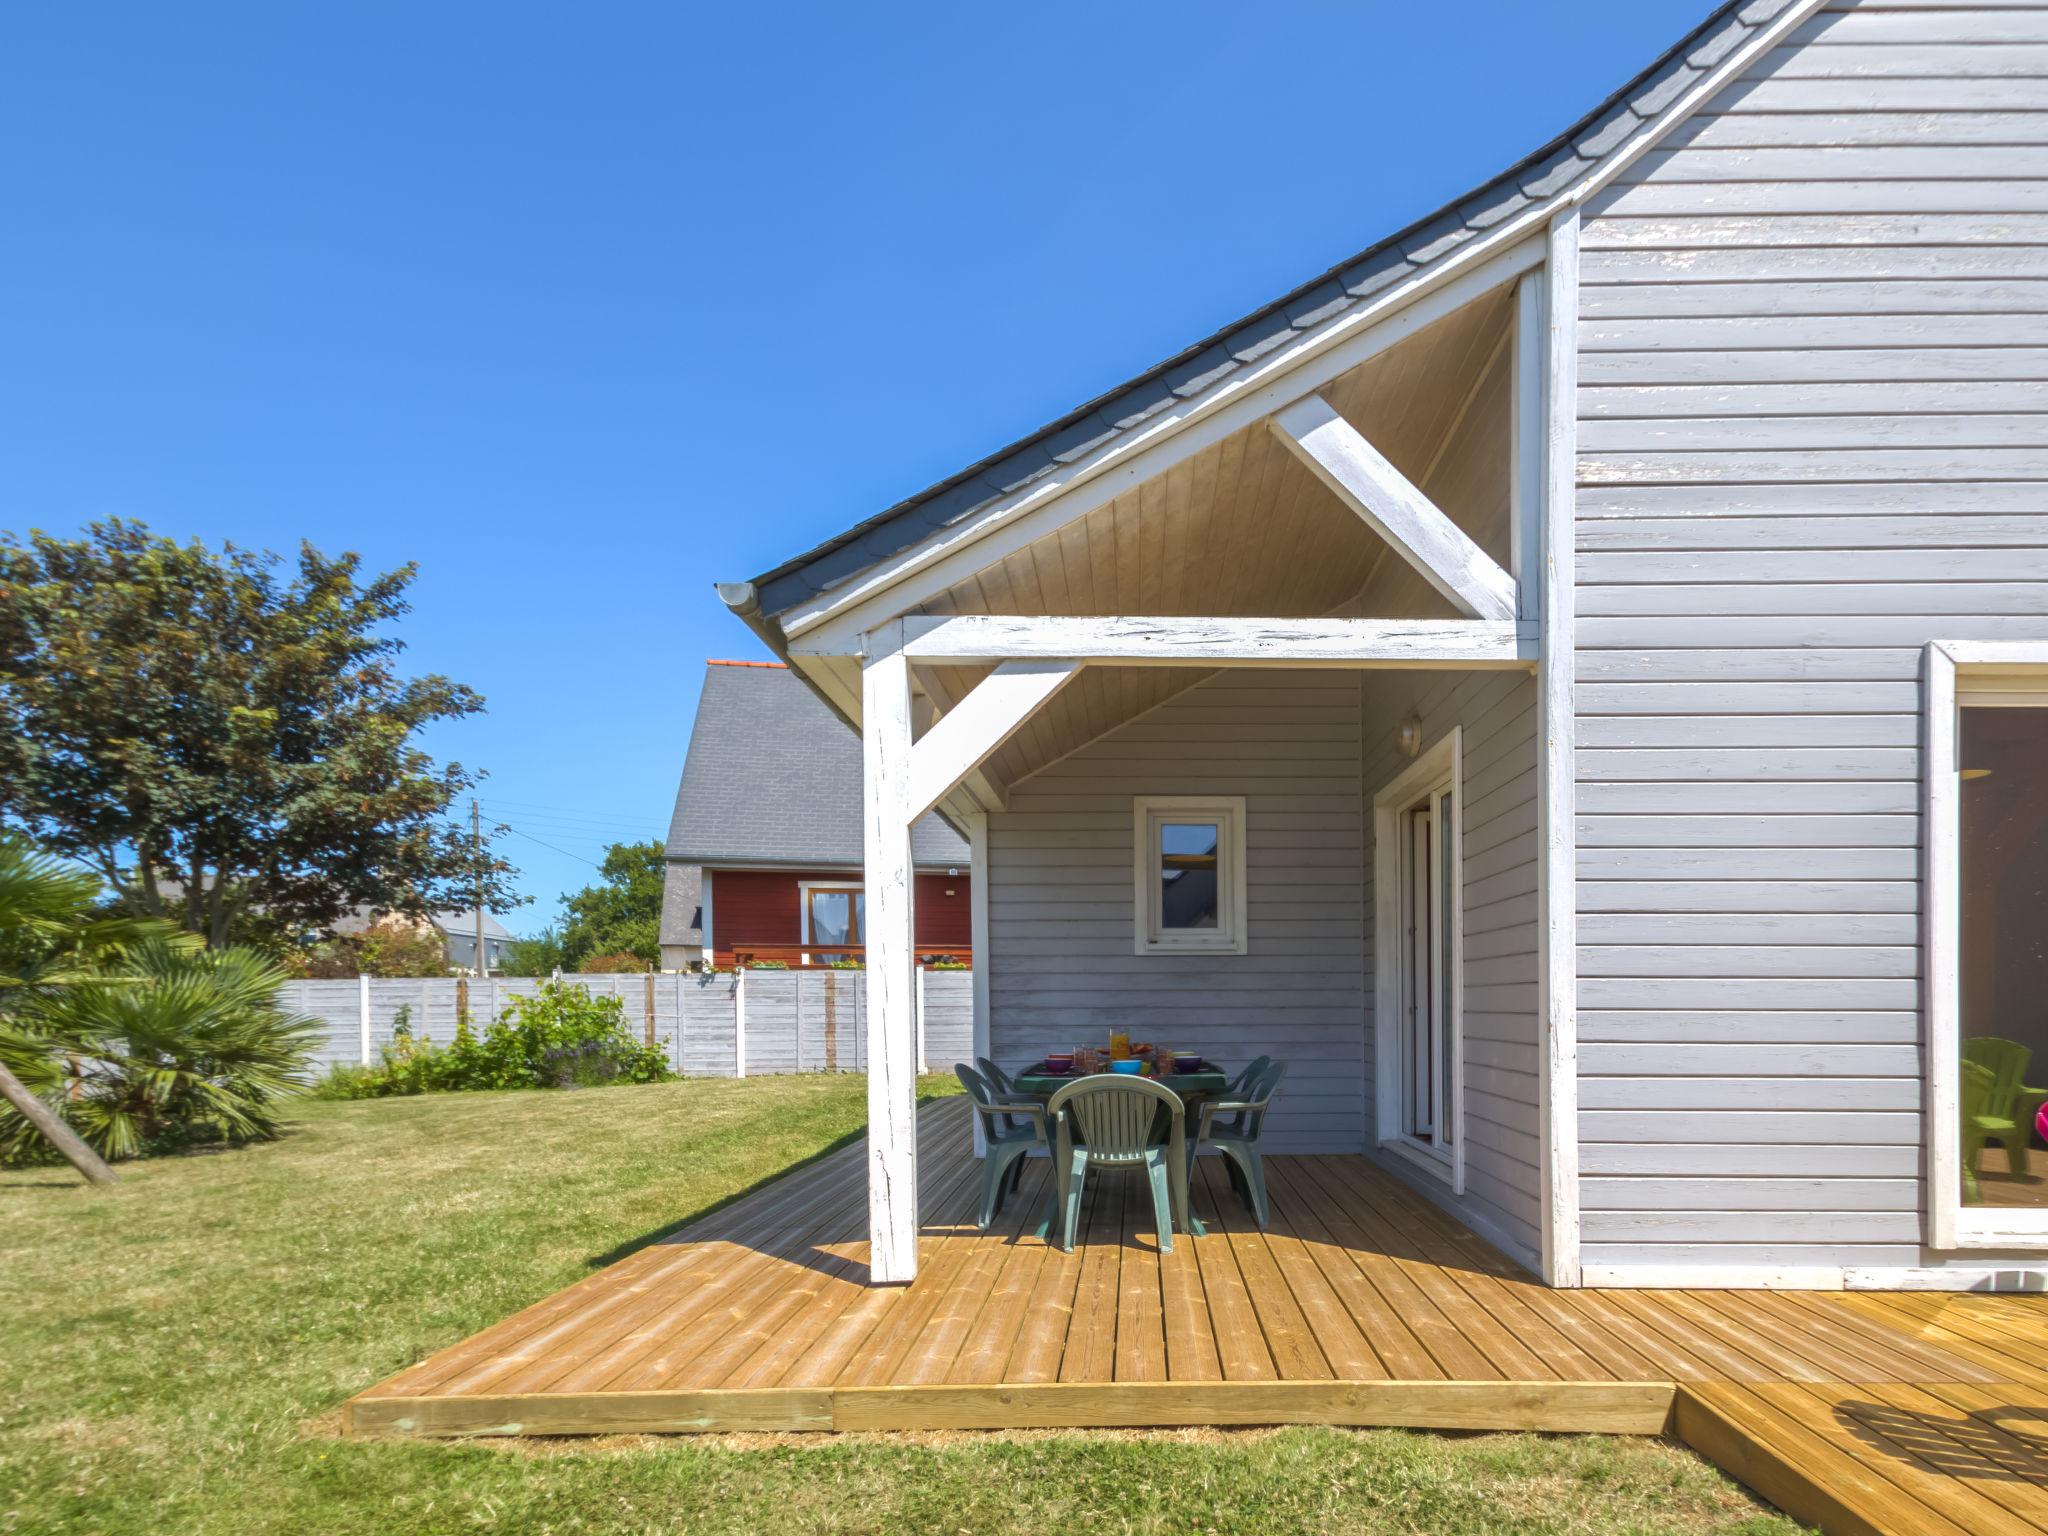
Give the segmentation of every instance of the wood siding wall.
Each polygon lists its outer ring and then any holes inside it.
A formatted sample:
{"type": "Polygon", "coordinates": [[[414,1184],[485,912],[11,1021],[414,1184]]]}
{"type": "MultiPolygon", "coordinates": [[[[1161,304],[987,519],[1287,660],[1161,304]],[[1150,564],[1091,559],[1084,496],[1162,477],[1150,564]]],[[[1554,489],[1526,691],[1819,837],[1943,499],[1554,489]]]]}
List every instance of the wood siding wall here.
{"type": "Polygon", "coordinates": [[[1818,14],[1593,204],[1583,230],[1578,503],[1579,1029],[1584,1262],[1588,1265],[1892,1266],[1922,1263],[1919,887],[1919,648],[1930,639],[2048,637],[2048,8],[1870,2],[1818,14]]]}
{"type": "Polygon", "coordinates": [[[1079,1043],[1101,1043],[1114,1028],[1179,1049],[1201,1050],[1234,1065],[1262,1052],[1286,1058],[1290,1071],[1268,1133],[1282,1151],[1357,1152],[1365,1141],[1365,1030],[1368,1002],[1365,851],[1360,798],[1360,689],[1355,674],[1226,672],[1190,689],[1015,787],[1008,811],[989,817],[989,941],[992,1053],[1006,1064],[1079,1043]],[[1246,796],[1249,953],[1243,956],[1140,956],[1133,953],[1133,797],[1172,794],[1225,794],[1246,796]]]}
{"type": "Polygon", "coordinates": [[[1286,1058],[1291,1070],[1269,1132],[1283,1151],[1355,1152],[1373,1143],[1371,794],[1405,765],[1392,742],[1402,714],[1419,708],[1430,740],[1459,724],[1465,728],[1467,1197],[1453,1204],[1516,1255],[1530,1260],[1539,1244],[1536,1121],[1534,682],[1524,673],[1361,674],[1283,671],[1221,673],[1015,787],[1009,811],[989,818],[991,1047],[1004,1063],[1103,1038],[1114,1028],[1237,1063],[1262,1051],[1286,1058]],[[1138,956],[1133,953],[1132,798],[1155,794],[1243,794],[1246,798],[1250,953],[1244,957],[1138,956]]]}
{"type": "MultiPolygon", "coordinates": [[[[1412,708],[1423,720],[1422,740],[1426,746],[1463,727],[1463,1081],[1465,1116],[1465,1195],[1448,1203],[1505,1250],[1534,1268],[1541,1245],[1537,966],[1537,690],[1532,676],[1513,673],[1365,673],[1365,746],[1363,759],[1368,866],[1372,858],[1370,808],[1374,794],[1409,765],[1396,746],[1398,723],[1412,708]]],[[[1372,922],[1372,888],[1366,890],[1368,933],[1372,922]]]]}

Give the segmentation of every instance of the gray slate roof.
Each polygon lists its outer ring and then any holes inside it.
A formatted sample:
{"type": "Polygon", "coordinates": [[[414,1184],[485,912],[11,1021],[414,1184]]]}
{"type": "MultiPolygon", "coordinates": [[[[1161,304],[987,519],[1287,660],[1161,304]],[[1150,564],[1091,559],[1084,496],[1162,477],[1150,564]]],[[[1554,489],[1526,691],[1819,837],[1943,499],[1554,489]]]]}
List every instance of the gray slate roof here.
{"type": "MultiPolygon", "coordinates": [[[[863,862],[861,745],[858,736],[797,677],[780,665],[708,663],[666,848],[669,860],[704,865],[857,867],[863,862]]],[[[930,813],[913,827],[913,857],[919,866],[964,867],[969,860],[965,841],[930,813]]]]}
{"type": "Polygon", "coordinates": [[[1649,67],[1568,130],[1483,186],[1006,448],[754,579],[760,612],[772,618],[1100,447],[1174,404],[1198,398],[1258,359],[1431,265],[1502,222],[1573,187],[1645,124],[1660,116],[1699,78],[1795,0],[1729,0],[1649,67]]]}

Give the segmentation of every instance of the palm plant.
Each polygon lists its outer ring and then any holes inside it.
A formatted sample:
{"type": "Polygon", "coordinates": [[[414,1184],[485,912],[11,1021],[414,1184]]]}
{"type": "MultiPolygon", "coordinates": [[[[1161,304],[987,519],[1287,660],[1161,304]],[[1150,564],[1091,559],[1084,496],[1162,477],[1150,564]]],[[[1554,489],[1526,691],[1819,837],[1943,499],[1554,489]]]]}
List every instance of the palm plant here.
{"type": "Polygon", "coordinates": [[[99,882],[7,837],[0,837],[0,1066],[36,1103],[5,1093],[13,1112],[0,1107],[0,1162],[19,1156],[51,1133],[52,1111],[107,1157],[123,1158],[178,1139],[210,1134],[237,1143],[275,1135],[277,1101],[301,1083],[318,1025],[276,1007],[283,973],[261,955],[240,948],[205,952],[196,940],[154,920],[98,917],[90,910],[99,882]]]}

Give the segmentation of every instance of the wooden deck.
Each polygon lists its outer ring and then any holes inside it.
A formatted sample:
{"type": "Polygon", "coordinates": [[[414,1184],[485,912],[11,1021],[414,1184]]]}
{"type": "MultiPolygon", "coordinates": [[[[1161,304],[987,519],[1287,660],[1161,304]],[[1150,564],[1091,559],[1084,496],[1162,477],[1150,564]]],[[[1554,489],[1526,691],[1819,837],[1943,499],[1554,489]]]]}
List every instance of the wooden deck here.
{"type": "Polygon", "coordinates": [[[1273,1424],[1290,1422],[1676,1434],[1781,1506],[1834,1532],[2048,1533],[2048,1297],[1886,1293],[1553,1290],[1539,1284],[1432,1205],[1357,1157],[1274,1158],[1271,1230],[1259,1233],[1204,1158],[1195,1196],[1211,1232],[1160,1254],[1137,1180],[1094,1181],[1083,1240],[1069,1256],[1028,1235],[1044,1194],[1042,1162],[989,1234],[973,1227],[976,1165],[968,1154],[965,1100],[929,1104],[921,1117],[921,1272],[909,1288],[866,1286],[863,1148],[852,1145],[369,1389],[348,1405],[352,1432],[436,1435],[1273,1424]]]}

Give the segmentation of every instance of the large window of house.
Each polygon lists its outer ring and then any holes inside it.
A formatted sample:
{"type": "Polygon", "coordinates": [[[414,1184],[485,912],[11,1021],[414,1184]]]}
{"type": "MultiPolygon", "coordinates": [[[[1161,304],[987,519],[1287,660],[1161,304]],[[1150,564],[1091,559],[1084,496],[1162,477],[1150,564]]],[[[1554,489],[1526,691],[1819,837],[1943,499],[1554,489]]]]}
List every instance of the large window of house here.
{"type": "MultiPolygon", "coordinates": [[[[860,885],[805,882],[802,886],[802,941],[805,945],[864,945],[864,890],[860,885]]],[[[846,957],[845,952],[826,949],[808,956],[813,963],[832,963],[846,957]]]]}
{"type": "Polygon", "coordinates": [[[1377,1122],[1379,1143],[1458,1187],[1462,1185],[1460,971],[1461,901],[1460,738],[1454,729],[1375,795],[1376,1007],[1377,1122]]]}
{"type": "Polygon", "coordinates": [[[1134,802],[1135,948],[1139,954],[1202,953],[1247,953],[1244,801],[1241,797],[1140,797],[1134,802]]]}
{"type": "Polygon", "coordinates": [[[1931,1096],[1929,1127],[1934,1239],[1939,1246],[2048,1246],[2048,1013],[2048,647],[1936,646],[1929,664],[1927,970],[1931,1096]]]}

